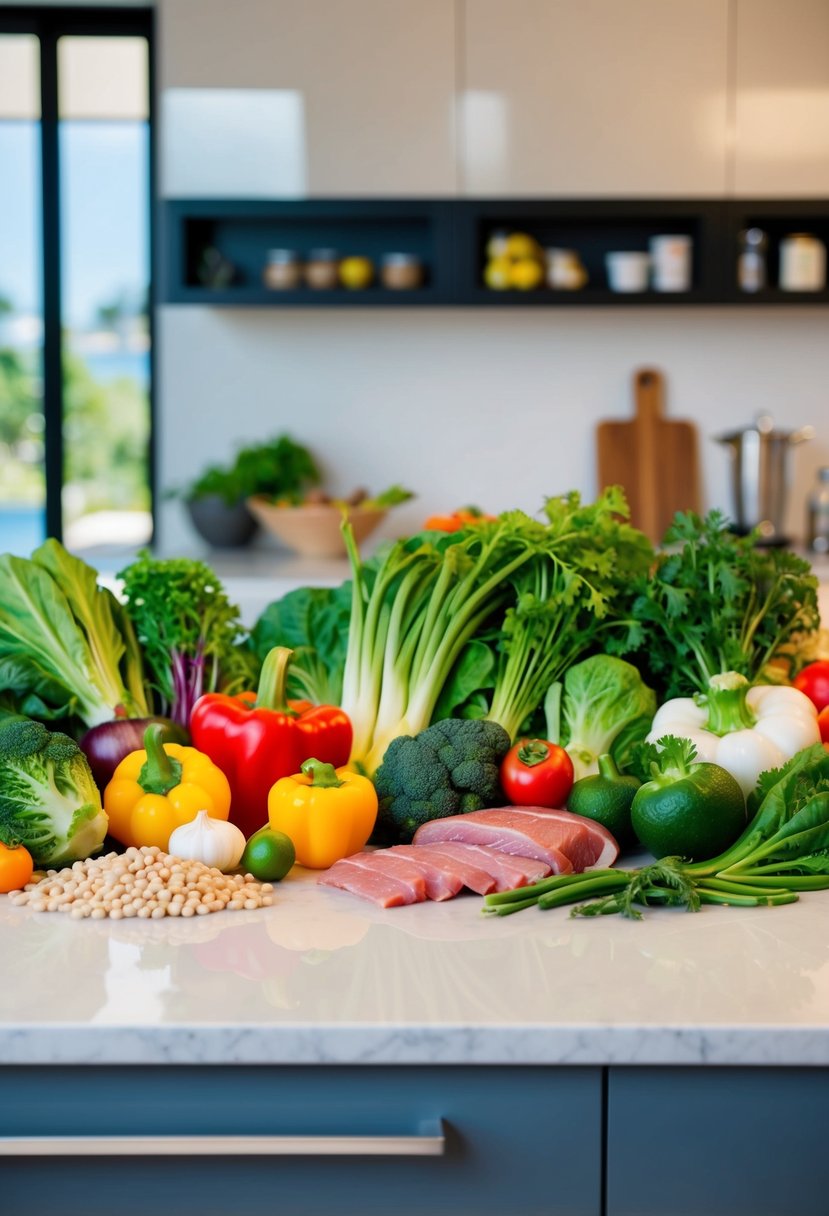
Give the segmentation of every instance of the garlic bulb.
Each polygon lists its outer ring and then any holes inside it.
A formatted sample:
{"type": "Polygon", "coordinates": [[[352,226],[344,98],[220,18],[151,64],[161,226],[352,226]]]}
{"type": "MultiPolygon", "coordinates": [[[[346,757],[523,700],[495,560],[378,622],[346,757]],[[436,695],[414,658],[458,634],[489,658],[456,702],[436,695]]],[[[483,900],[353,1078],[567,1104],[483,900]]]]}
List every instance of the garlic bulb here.
{"type": "Polygon", "coordinates": [[[246,839],[241,830],[229,822],[210,817],[206,810],[197,812],[195,819],[174,829],[170,836],[168,850],[171,855],[187,860],[199,861],[224,872],[230,871],[238,865],[244,851],[246,839]]]}

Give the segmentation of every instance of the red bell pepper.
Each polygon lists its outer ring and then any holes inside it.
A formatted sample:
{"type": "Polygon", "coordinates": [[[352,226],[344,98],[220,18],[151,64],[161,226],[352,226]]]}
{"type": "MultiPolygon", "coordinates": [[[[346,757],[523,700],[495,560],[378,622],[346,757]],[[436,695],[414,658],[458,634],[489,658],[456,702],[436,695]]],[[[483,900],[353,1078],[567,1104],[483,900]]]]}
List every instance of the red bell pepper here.
{"type": "Polygon", "coordinates": [[[228,778],[232,793],[229,819],[249,837],[268,822],[268,792],[278,779],[298,773],[304,760],[314,758],[338,767],[348,762],[352,744],[352,725],[344,711],[334,706],[312,706],[306,701],[286,701],[285,690],[288,665],[292,651],[277,646],[268,654],[263,665],[257,692],[248,692],[233,696],[218,694],[205,694],[195,703],[190,722],[191,736],[195,747],[209,756],[228,778]]]}

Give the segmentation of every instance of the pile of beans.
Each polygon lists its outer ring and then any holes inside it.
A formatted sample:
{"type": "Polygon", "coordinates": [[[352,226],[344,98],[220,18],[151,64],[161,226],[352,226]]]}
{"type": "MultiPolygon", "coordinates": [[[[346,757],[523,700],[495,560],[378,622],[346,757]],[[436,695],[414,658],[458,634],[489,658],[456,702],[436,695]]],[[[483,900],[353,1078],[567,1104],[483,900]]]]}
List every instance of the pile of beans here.
{"type": "Polygon", "coordinates": [[[200,862],[177,858],[154,847],[128,848],[124,853],[111,853],[74,864],[59,871],[50,869],[40,881],[30,883],[21,891],[10,893],[10,901],[17,905],[28,905],[33,911],[64,912],[77,919],[89,917],[96,919],[187,917],[226,910],[255,909],[273,904],[272,884],[258,882],[250,875],[227,875],[200,862]]]}

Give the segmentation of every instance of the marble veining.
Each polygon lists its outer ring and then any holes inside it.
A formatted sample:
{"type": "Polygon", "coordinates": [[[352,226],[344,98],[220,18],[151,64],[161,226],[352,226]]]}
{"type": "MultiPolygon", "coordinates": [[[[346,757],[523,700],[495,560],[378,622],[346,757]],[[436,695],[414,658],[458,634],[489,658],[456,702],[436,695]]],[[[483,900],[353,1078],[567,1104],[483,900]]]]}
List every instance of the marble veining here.
{"type": "Polygon", "coordinates": [[[0,1048],[7,1063],[43,1063],[554,1064],[829,1065],[829,892],[804,896],[798,904],[774,909],[705,909],[697,914],[655,908],[640,922],[570,919],[566,910],[526,912],[498,920],[483,918],[477,896],[383,912],[346,894],[316,887],[313,874],[297,872],[279,886],[276,906],[255,912],[223,913],[193,920],[91,922],[13,907],[0,896],[0,1048]]]}

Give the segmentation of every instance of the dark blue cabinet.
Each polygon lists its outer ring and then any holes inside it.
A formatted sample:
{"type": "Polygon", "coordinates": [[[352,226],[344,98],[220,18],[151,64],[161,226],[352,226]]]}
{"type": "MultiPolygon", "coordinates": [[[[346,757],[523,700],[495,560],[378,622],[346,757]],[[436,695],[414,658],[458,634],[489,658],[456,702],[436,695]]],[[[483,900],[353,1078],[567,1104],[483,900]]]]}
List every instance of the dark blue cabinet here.
{"type": "Polygon", "coordinates": [[[60,1216],[144,1216],[153,1212],[216,1216],[244,1210],[278,1211],[295,1216],[376,1216],[432,1213],[442,1216],[601,1216],[602,1074],[599,1068],[455,1067],[108,1067],[0,1068],[0,1208],[10,1213],[26,1211],[46,1194],[60,1216]],[[273,1137],[274,1156],[244,1151],[261,1145],[260,1137],[273,1137]],[[179,1153],[175,1137],[192,1137],[189,1151],[179,1153]],[[142,1137],[161,1141],[149,1147],[142,1137]]]}
{"type": "Polygon", "coordinates": [[[618,1068],[609,1070],[608,1094],[607,1216],[825,1216],[829,1210],[829,1155],[826,1150],[826,1130],[829,1125],[829,1070],[817,1068],[618,1068]]]}

